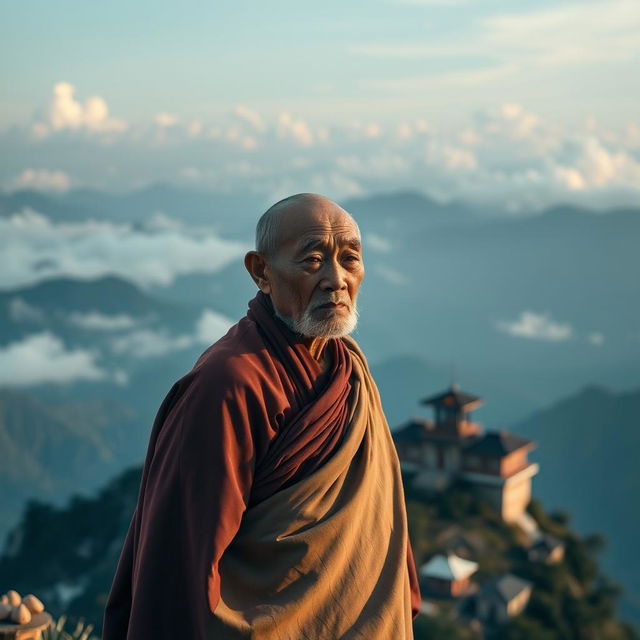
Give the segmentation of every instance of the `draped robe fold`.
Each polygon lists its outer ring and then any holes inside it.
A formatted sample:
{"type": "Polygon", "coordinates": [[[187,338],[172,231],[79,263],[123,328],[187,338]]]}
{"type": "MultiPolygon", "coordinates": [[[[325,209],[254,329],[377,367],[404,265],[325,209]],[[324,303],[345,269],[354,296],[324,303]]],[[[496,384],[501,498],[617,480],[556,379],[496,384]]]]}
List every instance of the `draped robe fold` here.
{"type": "Polygon", "coordinates": [[[412,638],[411,621],[419,609],[420,595],[408,534],[399,463],[376,388],[363,355],[353,338],[330,340],[331,364],[325,374],[299,337],[274,316],[269,298],[258,292],[246,316],[201,356],[193,370],[174,385],[160,408],[152,430],[136,509],[124,544],[105,611],[103,640],[156,638],[292,640],[354,638],[397,640],[412,638]]]}

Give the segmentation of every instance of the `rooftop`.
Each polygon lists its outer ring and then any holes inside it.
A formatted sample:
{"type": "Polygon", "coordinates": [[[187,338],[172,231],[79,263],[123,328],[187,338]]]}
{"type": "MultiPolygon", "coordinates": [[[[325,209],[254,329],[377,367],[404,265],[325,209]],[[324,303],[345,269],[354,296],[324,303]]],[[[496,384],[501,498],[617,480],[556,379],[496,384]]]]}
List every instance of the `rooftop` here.
{"type": "Polygon", "coordinates": [[[534,441],[526,439],[503,430],[496,432],[489,432],[468,447],[467,452],[472,453],[477,453],[502,457],[517,450],[527,446],[533,445],[534,441]]]}
{"type": "Polygon", "coordinates": [[[420,418],[413,418],[408,421],[392,432],[392,436],[395,442],[404,442],[417,443],[429,441],[452,442],[459,442],[464,441],[466,443],[477,437],[477,433],[472,433],[468,435],[460,435],[454,432],[445,430],[437,427],[433,421],[420,418]]]}
{"type": "Polygon", "coordinates": [[[477,571],[478,567],[478,563],[461,558],[453,554],[444,555],[438,554],[432,558],[420,568],[420,575],[427,577],[431,577],[449,581],[460,580],[468,577],[477,571]]]}
{"type": "Polygon", "coordinates": [[[531,587],[532,583],[522,579],[512,574],[504,574],[490,580],[482,586],[481,593],[484,596],[493,596],[498,598],[505,603],[508,603],[526,589],[531,587]]]}
{"type": "Polygon", "coordinates": [[[444,406],[449,406],[459,408],[464,408],[468,411],[475,408],[483,404],[482,398],[462,391],[458,388],[457,384],[452,383],[449,389],[441,393],[429,397],[422,400],[421,404],[425,405],[444,406]]]}

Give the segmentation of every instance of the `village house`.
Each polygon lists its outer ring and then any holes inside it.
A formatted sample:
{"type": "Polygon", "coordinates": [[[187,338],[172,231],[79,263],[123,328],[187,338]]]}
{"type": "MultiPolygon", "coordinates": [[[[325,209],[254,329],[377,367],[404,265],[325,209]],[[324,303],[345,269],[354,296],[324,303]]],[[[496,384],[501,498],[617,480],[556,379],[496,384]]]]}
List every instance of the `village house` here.
{"type": "Polygon", "coordinates": [[[479,565],[475,562],[464,559],[450,553],[446,555],[438,554],[433,557],[419,569],[419,577],[421,581],[421,587],[424,591],[426,596],[441,598],[454,598],[468,594],[471,589],[471,577],[477,570],[479,565]]]}
{"type": "Polygon", "coordinates": [[[531,583],[511,574],[503,574],[486,582],[474,597],[476,617],[484,623],[490,625],[500,625],[506,623],[509,619],[518,615],[524,610],[528,603],[531,595],[532,587],[531,583]]]}

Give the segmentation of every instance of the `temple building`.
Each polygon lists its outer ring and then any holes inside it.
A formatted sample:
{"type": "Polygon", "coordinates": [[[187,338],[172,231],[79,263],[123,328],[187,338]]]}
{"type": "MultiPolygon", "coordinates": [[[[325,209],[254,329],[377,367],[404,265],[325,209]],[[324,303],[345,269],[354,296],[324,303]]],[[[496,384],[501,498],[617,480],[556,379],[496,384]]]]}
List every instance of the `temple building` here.
{"type": "Polygon", "coordinates": [[[483,404],[482,398],[460,391],[455,383],[446,391],[422,400],[421,404],[433,407],[434,420],[415,418],[394,431],[393,435],[403,471],[409,476],[412,487],[428,491],[440,491],[446,489],[453,481],[461,479],[471,484],[474,493],[494,507],[506,522],[520,522],[528,517],[525,511],[531,497],[531,479],[538,471],[538,465],[528,461],[528,454],[535,446],[535,442],[504,431],[489,431],[484,433],[480,424],[472,421],[471,412],[483,404]]]}

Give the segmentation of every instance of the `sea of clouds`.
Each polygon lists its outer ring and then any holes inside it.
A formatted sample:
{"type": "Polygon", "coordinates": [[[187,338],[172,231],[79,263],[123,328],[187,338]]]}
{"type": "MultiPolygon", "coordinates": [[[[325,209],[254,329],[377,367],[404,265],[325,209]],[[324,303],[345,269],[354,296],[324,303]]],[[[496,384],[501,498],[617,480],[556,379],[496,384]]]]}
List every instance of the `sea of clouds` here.
{"type": "Polygon", "coordinates": [[[203,309],[191,331],[175,335],[162,326],[146,326],[148,322],[123,314],[111,316],[92,312],[84,314],[72,313],[67,316],[68,323],[102,333],[106,331],[114,334],[105,342],[96,340],[95,345],[89,348],[66,343],[62,338],[46,328],[33,327],[34,331],[22,338],[0,346],[0,387],[18,388],[44,384],[62,385],[78,382],[106,382],[125,386],[129,378],[128,372],[135,362],[157,358],[176,352],[192,349],[200,350],[216,341],[226,333],[234,321],[211,309],[203,309]],[[112,356],[108,365],[105,356],[112,356]]]}
{"type": "Polygon", "coordinates": [[[243,104],[216,121],[184,120],[172,113],[158,112],[147,122],[131,123],[111,115],[106,100],[99,96],[77,99],[75,87],[66,82],[56,84],[48,104],[27,126],[15,126],[0,134],[4,148],[15,151],[0,171],[0,183],[7,190],[28,188],[59,192],[82,186],[126,190],[163,180],[203,190],[258,193],[268,202],[298,191],[319,191],[337,199],[383,191],[417,189],[444,200],[460,199],[519,210],[535,210],[561,201],[600,207],[637,204],[640,194],[640,124],[626,122],[613,132],[590,119],[568,126],[541,117],[515,102],[479,110],[460,126],[446,129],[422,119],[393,122],[341,120],[341,124],[311,122],[299,115],[283,112],[268,117],[243,104]]]}
{"type": "Polygon", "coordinates": [[[49,313],[23,300],[18,290],[51,278],[66,277],[88,280],[111,275],[118,276],[143,287],[170,285],[178,276],[196,273],[213,273],[244,254],[248,247],[219,237],[211,230],[184,226],[163,216],[152,217],[145,226],[89,220],[75,223],[56,222],[32,210],[26,209],[0,219],[0,290],[16,290],[7,307],[9,319],[29,331],[23,338],[11,341],[0,338],[0,387],[25,387],[47,383],[104,382],[122,385],[127,383],[129,370],[138,362],[189,349],[201,349],[219,339],[234,322],[214,310],[203,309],[194,325],[177,334],[158,323],[154,317],[135,317],[126,313],[108,315],[97,310],[56,314],[56,321],[62,320],[71,328],[96,337],[90,348],[65,339],[51,330],[49,313]]]}
{"type": "Polygon", "coordinates": [[[7,289],[23,287],[51,277],[66,276],[87,279],[110,275],[117,275],[143,286],[171,284],[177,276],[192,273],[213,273],[242,254],[249,248],[239,243],[218,238],[214,233],[170,224],[154,225],[153,221],[145,228],[132,225],[90,220],[76,223],[54,222],[40,213],[27,209],[0,219],[0,289],[7,289]]]}

